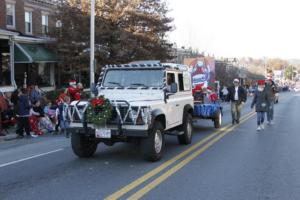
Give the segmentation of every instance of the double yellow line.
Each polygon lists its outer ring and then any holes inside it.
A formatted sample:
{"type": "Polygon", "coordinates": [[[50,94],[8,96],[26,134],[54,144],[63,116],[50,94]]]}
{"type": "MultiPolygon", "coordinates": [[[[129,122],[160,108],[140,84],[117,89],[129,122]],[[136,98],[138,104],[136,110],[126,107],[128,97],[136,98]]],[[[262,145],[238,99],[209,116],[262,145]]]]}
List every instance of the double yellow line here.
{"type": "MultiPolygon", "coordinates": [[[[191,161],[219,140],[235,128],[238,126],[232,126],[230,124],[218,130],[192,146],[178,155],[171,159],[137,179],[121,189],[109,196],[104,199],[109,200],[117,199],[121,197],[151,178],[165,169],[179,160],[199,147],[203,146],[190,155],[170,169],[151,182],[128,198],[129,199],[139,199],[154,188],[191,161]],[[219,135],[216,137],[214,136],[219,135]]],[[[255,114],[254,112],[250,112],[242,119],[240,123],[244,122],[251,118],[255,114]]]]}

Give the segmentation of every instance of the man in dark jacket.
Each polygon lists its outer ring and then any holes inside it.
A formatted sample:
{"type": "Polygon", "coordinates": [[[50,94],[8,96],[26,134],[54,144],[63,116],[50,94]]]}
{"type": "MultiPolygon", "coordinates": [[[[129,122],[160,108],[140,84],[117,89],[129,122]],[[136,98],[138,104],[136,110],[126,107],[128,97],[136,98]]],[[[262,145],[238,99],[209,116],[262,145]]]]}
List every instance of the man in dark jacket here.
{"type": "Polygon", "coordinates": [[[227,101],[231,101],[231,105],[232,121],[233,126],[236,122],[238,125],[240,121],[241,111],[242,108],[247,99],[247,93],[245,89],[241,86],[240,87],[239,80],[235,78],[233,82],[234,86],[228,88],[228,90],[227,101]]]}
{"type": "Polygon", "coordinates": [[[274,109],[275,97],[277,90],[276,86],[272,79],[270,78],[266,80],[266,83],[265,90],[267,94],[268,99],[267,110],[267,117],[268,125],[272,125],[273,123],[274,109]]]}
{"type": "Polygon", "coordinates": [[[24,137],[24,128],[27,136],[30,136],[29,115],[30,117],[30,106],[28,94],[26,89],[22,88],[21,90],[21,94],[18,98],[17,105],[17,128],[16,133],[18,134],[18,138],[20,138],[24,137]]]}

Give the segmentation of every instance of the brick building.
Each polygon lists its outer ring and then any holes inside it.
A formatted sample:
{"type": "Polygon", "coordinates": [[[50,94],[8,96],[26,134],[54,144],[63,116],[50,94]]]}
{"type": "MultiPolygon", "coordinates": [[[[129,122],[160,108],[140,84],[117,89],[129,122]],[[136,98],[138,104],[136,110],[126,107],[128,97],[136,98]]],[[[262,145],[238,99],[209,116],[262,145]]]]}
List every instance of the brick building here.
{"type": "Polygon", "coordinates": [[[5,91],[12,90],[26,82],[28,85],[35,84],[46,87],[55,87],[54,73],[55,74],[56,57],[53,52],[46,48],[46,44],[52,41],[47,35],[50,29],[55,26],[55,22],[52,16],[51,16],[55,9],[55,0],[0,0],[0,91],[5,91]]]}

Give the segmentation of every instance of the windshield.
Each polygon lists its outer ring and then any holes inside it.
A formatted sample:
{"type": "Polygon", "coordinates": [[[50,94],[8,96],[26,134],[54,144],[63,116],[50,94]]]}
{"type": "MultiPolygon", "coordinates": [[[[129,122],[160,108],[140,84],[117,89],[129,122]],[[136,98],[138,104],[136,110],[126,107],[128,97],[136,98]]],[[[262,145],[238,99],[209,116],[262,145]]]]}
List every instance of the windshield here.
{"type": "Polygon", "coordinates": [[[106,87],[159,87],[163,86],[163,82],[164,72],[162,69],[116,69],[114,70],[108,70],[106,74],[103,82],[103,86],[106,87]]]}

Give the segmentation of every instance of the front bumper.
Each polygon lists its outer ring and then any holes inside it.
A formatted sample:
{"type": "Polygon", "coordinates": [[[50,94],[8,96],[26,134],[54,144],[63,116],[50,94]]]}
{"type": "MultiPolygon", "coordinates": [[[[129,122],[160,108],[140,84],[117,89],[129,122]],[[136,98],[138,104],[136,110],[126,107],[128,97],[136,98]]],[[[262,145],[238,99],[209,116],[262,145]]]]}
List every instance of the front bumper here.
{"type": "Polygon", "coordinates": [[[84,128],[82,123],[71,123],[68,130],[69,130],[70,133],[82,134],[89,135],[95,135],[95,132],[97,128],[104,128],[109,129],[111,130],[111,134],[112,136],[116,136],[125,137],[123,136],[130,137],[146,137],[148,136],[148,132],[149,126],[147,125],[122,125],[121,129],[120,127],[119,129],[118,126],[114,125],[108,125],[105,127],[96,127],[92,124],[88,124],[86,128],[84,128]]]}

